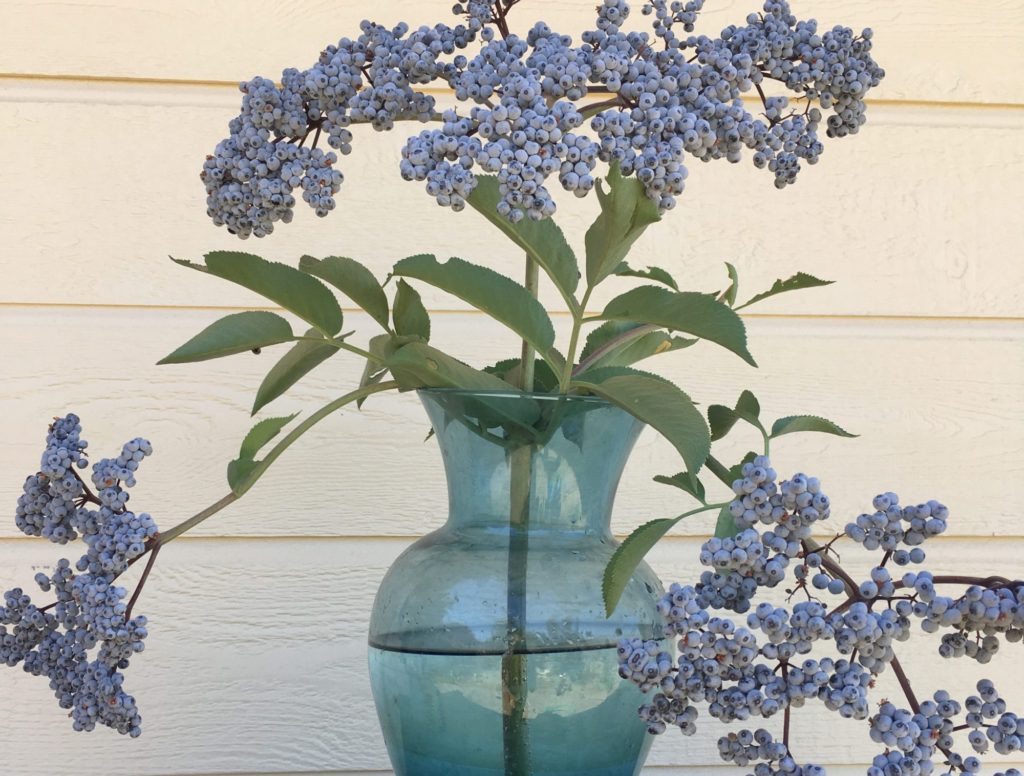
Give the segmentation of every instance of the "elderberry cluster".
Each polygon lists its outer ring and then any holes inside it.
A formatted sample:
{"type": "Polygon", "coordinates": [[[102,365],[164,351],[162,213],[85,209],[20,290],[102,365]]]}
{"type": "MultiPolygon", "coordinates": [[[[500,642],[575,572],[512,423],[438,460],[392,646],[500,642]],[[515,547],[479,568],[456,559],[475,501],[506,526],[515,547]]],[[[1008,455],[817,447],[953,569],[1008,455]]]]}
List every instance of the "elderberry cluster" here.
{"type": "MultiPolygon", "coordinates": [[[[847,536],[870,550],[880,549],[898,553],[900,543],[915,548],[927,539],[941,534],[946,530],[949,513],[948,508],[934,500],[916,505],[900,506],[897,494],[889,492],[874,497],[873,505],[876,510],[873,514],[862,513],[854,522],[847,524],[845,531],[847,536]]],[[[919,550],[916,555],[904,550],[906,561],[918,563],[924,560],[923,552],[919,550]]]]}
{"type": "Polygon", "coordinates": [[[291,220],[298,193],[321,217],[334,209],[342,180],[335,154],[315,147],[322,136],[335,152],[350,153],[354,124],[368,124],[378,131],[391,130],[398,121],[437,122],[438,126],[410,137],[401,152],[400,171],[404,179],[421,182],[439,205],[461,210],[477,184],[477,171],[497,175],[500,197],[497,211],[512,221],[547,218],[556,211],[548,180],[553,175],[564,189],[584,197],[595,185],[597,162],[616,165],[623,175],[634,175],[662,211],[673,208],[687,178],[685,159],[740,161],[745,148],[753,152],[754,166],[770,169],[779,188],[794,182],[802,162],[815,163],[824,149],[817,133],[827,110],[826,134],[833,138],[856,133],[865,120],[864,95],[885,76],[871,56],[872,33],[839,26],[820,32],[815,20],[797,20],[785,0],[768,0],[741,25],[728,25],[717,38],[691,34],[705,0],[653,0],[642,5],[644,15],[653,15],[652,33],[624,29],[631,11],[625,0],[599,0],[594,29],[583,32],[578,43],[538,21],[523,38],[509,32],[505,18],[512,2],[473,0],[453,6],[466,24],[389,28],[364,20],[359,35],[326,47],[308,70],[285,69],[279,85],[261,76],[242,83],[241,111],[202,168],[209,216],[239,237],[264,236],[291,220]],[[434,98],[419,87],[441,80],[468,109],[437,111],[434,98]],[[796,96],[804,109],[791,109],[787,96],[765,94],[762,85],[770,80],[796,96]],[[751,114],[741,97],[756,88],[763,99],[763,115],[751,114]],[[473,57],[463,52],[475,41],[481,46],[473,57]],[[584,102],[595,91],[605,97],[584,102]]]}
{"type": "Polygon", "coordinates": [[[126,488],[133,486],[139,463],[153,451],[150,443],[140,437],[125,444],[119,456],[94,463],[91,479],[98,491],[93,495],[72,468],[87,466],[79,419],[71,413],[51,424],[39,473],[28,477],[16,510],[16,524],[28,535],[41,535],[60,545],[80,536],[87,548],[73,568],[70,559],[60,558],[51,574],[38,572],[34,580],[42,592],[55,594],[56,602],[43,607],[33,603],[31,596],[19,587],[5,592],[0,610],[0,662],[12,667],[21,664],[26,672],[47,678],[61,708],[69,709],[74,729],[89,731],[101,724],[133,737],[141,734],[141,719],[134,698],[124,690],[124,671],[133,655],[143,650],[148,625],[145,616],[132,616],[125,600],[129,591],[114,583],[136,557],[140,557],[157,535],[157,526],[149,514],[128,511],[126,488]]]}
{"type": "Polygon", "coordinates": [[[947,658],[967,656],[987,664],[1000,646],[997,634],[1002,634],[1009,643],[1020,643],[1024,634],[1024,585],[987,588],[972,584],[957,598],[938,594],[931,573],[923,571],[904,575],[902,582],[903,586],[914,591],[914,602],[904,604],[921,622],[922,630],[931,633],[947,630],[940,640],[939,654],[947,658]]]}
{"type": "MultiPolygon", "coordinates": [[[[699,560],[706,569],[695,586],[673,583],[657,604],[667,638],[676,641],[677,657],[673,663],[667,645],[657,640],[624,639],[619,645],[620,675],[653,696],[638,711],[651,734],[677,726],[685,736],[696,732],[699,705],[721,722],[744,722],[756,717],[769,718],[814,701],[845,718],[868,721],[871,739],[885,747],[867,771],[868,776],[915,776],[935,773],[940,761],[948,767],[947,775],[979,772],[979,754],[1017,752],[1024,744],[1024,720],[1009,711],[989,680],[978,682],[978,693],[961,704],[941,689],[930,700],[906,710],[884,700],[873,712],[868,695],[876,677],[894,663],[896,644],[908,640],[915,617],[927,632],[945,631],[939,651],[949,657],[965,654],[987,663],[1003,638],[1012,643],[1024,641],[1024,583],[993,578],[970,586],[956,599],[936,593],[937,577],[923,570],[894,580],[888,564],[907,545],[907,562],[922,562],[924,552],[916,545],[945,530],[949,511],[936,501],[904,508],[893,493],[885,493],[873,500],[877,513],[853,524],[824,547],[813,542],[810,531],[830,517],[832,506],[817,479],[800,473],[780,483],[768,457],[759,455],[741,466],[732,487],[735,497],[725,508],[738,530],[733,536],[712,537],[701,546],[699,560]],[[834,543],[845,537],[885,555],[859,583],[838,565],[834,543]],[[790,595],[804,591],[809,598],[788,606],[752,602],[760,589],[778,587],[791,569],[795,583],[790,595]],[[813,589],[840,597],[836,605],[813,598],[813,589]],[[955,751],[958,743],[968,743],[976,754],[965,756],[955,751]],[[746,615],[745,621],[715,614],[715,610],[746,615]],[[810,654],[829,647],[836,656],[810,654]],[[954,720],[966,710],[966,722],[954,720]]],[[[798,763],[786,740],[776,740],[766,731],[744,729],[718,739],[719,755],[755,775],[798,774],[824,776],[822,766],[798,763]]]]}

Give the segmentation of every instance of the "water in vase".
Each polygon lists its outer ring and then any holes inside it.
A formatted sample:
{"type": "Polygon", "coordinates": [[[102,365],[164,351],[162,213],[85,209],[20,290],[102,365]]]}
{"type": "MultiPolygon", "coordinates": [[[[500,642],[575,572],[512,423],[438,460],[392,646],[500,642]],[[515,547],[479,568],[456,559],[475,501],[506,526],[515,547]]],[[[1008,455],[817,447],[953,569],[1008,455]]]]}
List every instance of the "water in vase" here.
{"type": "MultiPolygon", "coordinates": [[[[397,776],[505,776],[501,681],[502,654],[428,654],[380,649],[370,645],[370,663],[374,694],[389,753],[397,776]],[[458,764],[451,761],[452,752],[458,753],[458,764]]],[[[618,678],[615,646],[596,649],[529,653],[526,658],[528,683],[527,717],[530,776],[635,776],[652,739],[634,713],[645,698],[635,686],[618,678]],[[623,727],[624,714],[636,723],[623,727]]]]}

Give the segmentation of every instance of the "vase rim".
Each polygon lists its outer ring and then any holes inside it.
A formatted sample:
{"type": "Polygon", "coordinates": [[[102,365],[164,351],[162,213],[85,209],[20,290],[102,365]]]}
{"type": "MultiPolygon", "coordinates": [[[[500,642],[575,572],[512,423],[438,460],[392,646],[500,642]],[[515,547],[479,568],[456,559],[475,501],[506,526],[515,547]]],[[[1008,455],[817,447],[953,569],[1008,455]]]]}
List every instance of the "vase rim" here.
{"type": "Polygon", "coordinates": [[[422,388],[416,389],[417,394],[436,395],[450,395],[472,397],[476,396],[483,397],[529,398],[535,400],[558,401],[564,401],[601,404],[609,406],[617,406],[599,396],[591,395],[532,392],[518,390],[478,389],[448,388],[438,387],[436,388],[422,388]]]}

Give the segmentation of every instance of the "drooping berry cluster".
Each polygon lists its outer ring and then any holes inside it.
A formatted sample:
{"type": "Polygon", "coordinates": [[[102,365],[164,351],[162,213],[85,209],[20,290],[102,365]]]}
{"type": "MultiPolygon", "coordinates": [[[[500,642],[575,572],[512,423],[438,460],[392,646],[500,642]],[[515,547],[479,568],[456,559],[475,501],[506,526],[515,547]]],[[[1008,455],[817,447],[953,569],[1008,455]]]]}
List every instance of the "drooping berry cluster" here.
{"type": "Polygon", "coordinates": [[[582,33],[579,44],[538,21],[523,38],[509,32],[505,17],[513,2],[475,0],[454,5],[454,13],[466,16],[466,24],[387,28],[364,20],[359,35],[326,47],[312,68],[284,70],[280,85],[260,76],[243,83],[241,113],[229,123],[230,134],[207,159],[202,172],[210,218],[241,237],[264,236],[292,218],[297,192],[321,217],[332,210],[342,181],[335,154],[315,147],[321,136],[342,155],[351,152],[353,124],[367,124],[383,132],[401,121],[438,122],[440,126],[409,138],[402,152],[400,171],[404,179],[422,182],[440,205],[460,210],[476,185],[476,170],[498,175],[501,214],[512,220],[549,218],[556,210],[547,182],[553,174],[565,189],[583,197],[594,188],[597,162],[616,164],[624,175],[635,175],[662,211],[673,207],[688,178],[684,158],[741,160],[743,149],[751,149],[755,166],[770,169],[779,188],[794,182],[802,161],[815,164],[824,148],[817,131],[827,110],[827,134],[835,138],[857,132],[865,120],[864,94],[885,76],[871,56],[872,34],[838,26],[820,33],[815,20],[798,21],[785,0],[769,0],[742,25],[728,25],[718,37],[677,35],[677,27],[691,34],[704,0],[646,2],[641,9],[653,18],[653,33],[623,30],[631,11],[625,0],[600,0],[594,29],[582,33]],[[472,104],[468,111],[437,111],[434,97],[417,88],[438,81],[450,87],[456,100],[472,104]],[[772,80],[804,102],[804,110],[791,110],[787,96],[766,96],[761,84],[772,80]],[[741,97],[755,88],[763,98],[763,117],[752,114],[741,97]],[[474,57],[461,53],[478,40],[481,48],[474,57]],[[594,91],[611,99],[583,102],[594,91]]]}
{"type": "MultiPolygon", "coordinates": [[[[800,473],[780,483],[768,457],[759,455],[739,468],[742,476],[732,483],[735,498],[726,506],[739,532],[732,536],[715,537],[702,544],[698,560],[708,568],[695,586],[674,583],[658,603],[666,637],[676,641],[678,656],[673,663],[663,642],[625,639],[620,645],[620,674],[654,696],[639,711],[651,734],[676,726],[687,736],[695,733],[699,704],[706,704],[708,715],[726,723],[785,714],[787,732],[790,709],[815,700],[845,718],[868,720],[871,738],[886,748],[868,769],[868,776],[904,776],[934,773],[939,760],[949,768],[946,774],[978,772],[979,757],[958,755],[956,733],[969,730],[967,741],[978,755],[991,750],[1004,755],[1019,750],[1024,741],[1024,721],[1012,713],[987,679],[978,683],[979,694],[960,704],[941,689],[919,707],[911,696],[911,710],[884,701],[873,715],[867,694],[876,677],[896,662],[896,645],[909,637],[914,617],[926,632],[946,631],[938,651],[949,658],[965,654],[986,663],[998,647],[1000,634],[1010,643],[1024,640],[1024,583],[993,578],[971,584],[957,599],[936,593],[936,583],[967,584],[962,577],[942,578],[921,570],[894,580],[887,564],[907,545],[907,563],[925,560],[920,544],[945,530],[949,510],[935,501],[903,508],[891,492],[875,498],[876,516],[861,516],[870,524],[861,535],[858,522],[823,547],[813,541],[810,530],[830,516],[831,506],[817,479],[800,473]],[[834,544],[844,537],[885,554],[866,579],[859,583],[839,566],[834,544]],[[760,588],[778,586],[791,568],[796,585],[790,592],[806,591],[809,599],[788,607],[751,603],[760,588]],[[841,597],[836,607],[812,597],[812,589],[841,597]],[[810,657],[810,653],[830,642],[838,657],[810,657]],[[713,610],[748,614],[742,624],[713,610]],[[966,709],[966,723],[954,721],[966,709]]],[[[788,733],[778,742],[766,731],[744,729],[719,739],[721,758],[759,774],[825,774],[822,766],[798,763],[789,748],[788,733]]]]}
{"type": "Polygon", "coordinates": [[[149,514],[129,512],[127,488],[133,486],[139,463],[153,451],[150,443],[138,438],[125,444],[118,458],[100,460],[93,466],[92,479],[98,490],[94,495],[71,468],[87,466],[78,417],[68,414],[51,425],[40,472],[28,478],[16,512],[16,524],[29,535],[41,535],[60,545],[81,535],[87,549],[74,567],[66,557],[59,560],[51,573],[36,573],[35,581],[41,591],[55,594],[56,602],[40,608],[21,587],[5,592],[0,610],[0,662],[10,666],[21,664],[26,672],[47,678],[61,708],[70,709],[74,730],[93,730],[98,723],[134,737],[141,733],[141,719],[134,698],[123,689],[124,671],[133,655],[143,650],[147,622],[145,616],[131,616],[130,605],[125,602],[128,591],[114,583],[130,564],[148,550],[157,536],[157,526],[149,514]]]}

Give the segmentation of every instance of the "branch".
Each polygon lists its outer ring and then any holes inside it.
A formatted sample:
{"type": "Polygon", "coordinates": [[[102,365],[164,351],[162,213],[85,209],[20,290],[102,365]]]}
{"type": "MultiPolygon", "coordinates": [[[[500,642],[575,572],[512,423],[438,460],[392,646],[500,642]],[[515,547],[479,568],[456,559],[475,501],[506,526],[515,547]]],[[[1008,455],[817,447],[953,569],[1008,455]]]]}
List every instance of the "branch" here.
{"type": "Polygon", "coordinates": [[[129,601],[124,616],[125,622],[130,621],[133,608],[140,595],[152,569],[161,546],[159,534],[154,539],[154,543],[145,568],[129,601]]]}
{"type": "Polygon", "coordinates": [[[898,658],[894,655],[890,663],[907,700],[915,714],[920,714],[920,705],[908,679],[898,658]]]}

